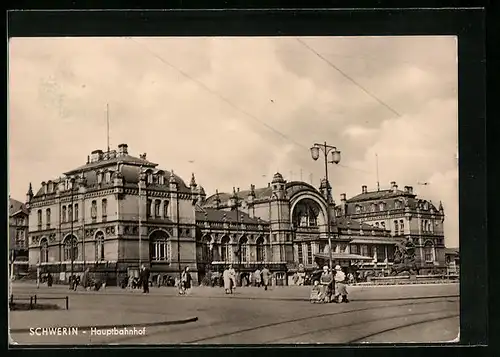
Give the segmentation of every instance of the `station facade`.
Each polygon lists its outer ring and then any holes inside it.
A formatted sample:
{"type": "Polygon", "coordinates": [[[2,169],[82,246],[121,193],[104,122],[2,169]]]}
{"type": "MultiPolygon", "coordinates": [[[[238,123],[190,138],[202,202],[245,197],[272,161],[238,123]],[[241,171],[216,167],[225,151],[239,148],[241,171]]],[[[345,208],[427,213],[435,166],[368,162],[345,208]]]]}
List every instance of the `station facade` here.
{"type": "MultiPolygon", "coordinates": [[[[399,240],[416,237],[413,233],[400,235],[388,224],[384,226],[357,211],[356,202],[366,202],[357,197],[347,200],[343,194],[340,206],[336,206],[327,199],[328,194],[323,182],[319,189],[300,181],[288,182],[277,172],[267,187],[257,188],[253,185],[247,190],[219,193],[207,197],[203,188],[197,184],[194,173],[188,183],[171,171],[162,170],[143,153],[137,157],[129,155],[127,144],[120,144],[117,150],[106,152],[97,149],[88,156],[86,164],[65,173],[62,177],[42,183],[36,194],[29,188],[25,204],[29,212],[29,264],[31,268],[41,267],[44,272],[51,272],[57,279],[66,280],[71,273],[80,274],[87,268],[112,284],[137,271],[141,265],[149,266],[153,276],[177,277],[182,269],[188,266],[197,282],[231,263],[238,272],[252,271],[265,265],[269,267],[279,283],[286,284],[290,275],[299,269],[312,270],[317,268],[318,263],[329,257],[328,231],[332,241],[332,258],[336,264],[347,265],[356,264],[371,268],[390,265],[394,254],[394,243],[399,240]]],[[[428,214],[433,224],[441,219],[442,209],[428,214]]],[[[426,211],[415,206],[410,213],[427,217],[426,211]]],[[[384,220],[390,222],[399,211],[384,220]]],[[[429,240],[419,235],[423,245],[429,240]]],[[[432,259],[439,259],[437,250],[432,259]]]]}

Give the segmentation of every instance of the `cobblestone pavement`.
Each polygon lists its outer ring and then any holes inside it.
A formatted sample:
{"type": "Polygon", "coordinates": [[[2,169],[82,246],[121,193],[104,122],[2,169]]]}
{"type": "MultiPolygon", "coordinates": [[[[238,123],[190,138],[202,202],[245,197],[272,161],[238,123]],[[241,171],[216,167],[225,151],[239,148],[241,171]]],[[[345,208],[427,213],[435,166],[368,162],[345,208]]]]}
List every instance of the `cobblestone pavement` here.
{"type": "Polygon", "coordinates": [[[312,304],[308,301],[309,287],[276,287],[270,291],[254,288],[239,288],[234,295],[225,295],[223,289],[201,287],[192,289],[190,296],[178,296],[175,288],[151,288],[150,295],[109,286],[105,291],[91,292],[82,290],[75,292],[69,290],[67,286],[42,287],[38,289],[33,284],[19,283],[13,286],[13,297],[37,295],[39,303],[51,301],[43,298],[69,296],[70,310],[46,311],[14,311],[10,313],[11,340],[21,344],[233,344],[346,343],[382,342],[405,343],[441,342],[455,340],[459,331],[459,284],[366,287],[354,286],[349,288],[351,302],[347,304],[312,304]],[[30,335],[29,328],[46,328],[55,326],[64,327],[78,327],[78,335],[62,335],[42,336],[30,335]],[[101,330],[117,326],[112,335],[103,336],[101,330]],[[197,321],[185,322],[196,317],[197,321]],[[118,330],[125,326],[128,330],[118,330]]]}

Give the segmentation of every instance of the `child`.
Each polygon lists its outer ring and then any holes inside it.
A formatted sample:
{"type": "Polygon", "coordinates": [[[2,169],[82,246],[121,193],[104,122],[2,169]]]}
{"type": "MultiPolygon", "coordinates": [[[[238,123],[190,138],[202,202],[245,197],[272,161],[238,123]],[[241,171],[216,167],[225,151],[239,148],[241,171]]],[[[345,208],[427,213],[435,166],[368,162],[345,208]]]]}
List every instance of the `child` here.
{"type": "Polygon", "coordinates": [[[311,290],[310,301],[313,303],[321,301],[322,298],[321,287],[318,280],[315,280],[313,286],[311,290]]]}

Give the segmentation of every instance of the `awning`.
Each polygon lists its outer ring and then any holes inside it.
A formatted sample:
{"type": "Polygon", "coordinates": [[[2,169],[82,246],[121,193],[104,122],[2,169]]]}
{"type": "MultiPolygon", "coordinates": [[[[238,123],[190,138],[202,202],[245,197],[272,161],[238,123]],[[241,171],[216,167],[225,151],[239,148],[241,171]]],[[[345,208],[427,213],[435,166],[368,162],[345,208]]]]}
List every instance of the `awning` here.
{"type": "MultiPolygon", "coordinates": [[[[373,261],[373,257],[368,257],[355,254],[347,253],[332,253],[332,259],[335,260],[360,260],[373,261]]],[[[319,258],[328,260],[330,257],[328,253],[317,253],[313,255],[319,258]]]]}
{"type": "Polygon", "coordinates": [[[387,240],[377,239],[367,239],[359,238],[361,239],[355,238],[349,243],[354,244],[384,244],[393,245],[397,243],[397,241],[391,240],[385,239],[387,240]]]}

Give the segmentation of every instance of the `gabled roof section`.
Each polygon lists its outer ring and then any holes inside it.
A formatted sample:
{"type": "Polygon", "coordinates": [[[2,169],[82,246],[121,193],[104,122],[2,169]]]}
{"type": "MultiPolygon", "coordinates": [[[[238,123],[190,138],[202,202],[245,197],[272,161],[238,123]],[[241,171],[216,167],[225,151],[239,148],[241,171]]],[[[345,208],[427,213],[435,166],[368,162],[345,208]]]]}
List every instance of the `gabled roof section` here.
{"type": "Polygon", "coordinates": [[[27,209],[25,204],[17,200],[10,198],[9,199],[9,216],[13,216],[17,214],[22,212],[24,214],[28,215],[29,213],[28,209],[27,209]]]}
{"type": "Polygon", "coordinates": [[[400,197],[404,196],[413,198],[417,196],[416,195],[405,192],[401,190],[382,190],[378,191],[373,191],[359,194],[347,200],[348,203],[367,201],[376,200],[382,200],[390,198],[400,197]]]}
{"type": "Polygon", "coordinates": [[[359,230],[361,229],[369,231],[373,230],[376,231],[386,231],[386,229],[378,227],[368,224],[360,222],[356,220],[354,220],[348,217],[337,217],[336,219],[335,217],[335,222],[338,228],[343,229],[359,230]]]}

